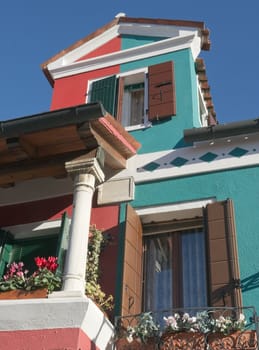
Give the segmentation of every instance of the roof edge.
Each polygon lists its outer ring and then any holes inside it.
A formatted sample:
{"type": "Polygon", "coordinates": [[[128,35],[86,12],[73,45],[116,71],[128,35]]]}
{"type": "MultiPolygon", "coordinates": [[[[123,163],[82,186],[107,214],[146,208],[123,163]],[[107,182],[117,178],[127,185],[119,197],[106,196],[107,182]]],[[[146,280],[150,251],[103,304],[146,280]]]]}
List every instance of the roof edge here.
{"type": "Polygon", "coordinates": [[[235,122],[219,125],[212,125],[208,127],[195,128],[189,129],[184,129],[184,140],[188,143],[205,141],[234,136],[243,135],[259,132],[259,118],[248,120],[245,121],[235,122]]]}

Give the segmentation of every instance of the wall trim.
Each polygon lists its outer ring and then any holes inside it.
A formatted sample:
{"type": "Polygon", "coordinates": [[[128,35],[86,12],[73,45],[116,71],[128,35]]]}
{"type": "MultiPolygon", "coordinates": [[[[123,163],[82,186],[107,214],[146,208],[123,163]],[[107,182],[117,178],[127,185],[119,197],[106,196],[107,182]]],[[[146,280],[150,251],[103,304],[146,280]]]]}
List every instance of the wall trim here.
{"type": "Polygon", "coordinates": [[[52,63],[47,67],[54,80],[64,77],[96,70],[138,60],[156,56],[181,50],[191,48],[194,58],[196,58],[200,50],[200,38],[194,34],[184,36],[166,39],[156,42],[108,54],[85,60],[79,61],[56,67],[52,63]]]}

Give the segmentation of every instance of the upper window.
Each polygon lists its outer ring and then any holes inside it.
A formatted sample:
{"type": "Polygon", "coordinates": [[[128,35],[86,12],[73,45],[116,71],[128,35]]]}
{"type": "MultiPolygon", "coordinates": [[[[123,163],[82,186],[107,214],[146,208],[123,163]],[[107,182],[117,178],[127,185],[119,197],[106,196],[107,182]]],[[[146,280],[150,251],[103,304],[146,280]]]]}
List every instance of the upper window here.
{"type": "Polygon", "coordinates": [[[103,106],[110,114],[114,116],[126,127],[137,127],[144,126],[150,121],[172,116],[176,114],[175,92],[174,73],[174,68],[172,60],[167,62],[151,66],[146,69],[129,72],[104,78],[90,83],[88,94],[88,101],[94,102],[98,101],[102,102],[103,106]]]}

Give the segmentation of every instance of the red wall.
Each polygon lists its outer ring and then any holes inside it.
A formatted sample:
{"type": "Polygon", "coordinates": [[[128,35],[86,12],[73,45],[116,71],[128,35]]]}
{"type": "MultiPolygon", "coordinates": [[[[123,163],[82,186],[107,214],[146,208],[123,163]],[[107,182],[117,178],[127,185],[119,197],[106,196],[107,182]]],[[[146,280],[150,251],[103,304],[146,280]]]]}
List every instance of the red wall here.
{"type": "Polygon", "coordinates": [[[87,336],[83,331],[78,328],[66,328],[62,329],[28,330],[21,331],[17,330],[17,331],[12,330],[8,332],[9,331],[0,331],[0,350],[17,350],[21,349],[28,350],[44,349],[77,350],[99,350],[96,346],[87,336]]]}
{"type": "MultiPolygon", "coordinates": [[[[66,211],[71,218],[72,212],[72,207],[73,195],[66,195],[64,196],[31,202],[9,205],[1,208],[0,227],[19,225],[24,224],[41,221],[57,220],[61,218],[62,214],[66,211]]],[[[101,254],[101,283],[105,292],[114,295],[115,293],[115,287],[118,249],[119,221],[119,205],[112,205],[114,206],[93,207],[91,215],[91,224],[95,224],[98,229],[100,229],[110,236],[110,241],[108,245],[101,254]]]]}
{"type": "MultiPolygon", "coordinates": [[[[109,67],[93,71],[62,78],[56,80],[54,85],[52,98],[51,109],[52,110],[73,106],[85,103],[88,100],[86,95],[88,86],[88,80],[95,79],[119,73],[120,66],[118,65],[109,67]]],[[[120,50],[121,42],[120,38],[115,38],[106,44],[83,57],[80,60],[91,57],[102,55],[116,51],[120,50]]]]}

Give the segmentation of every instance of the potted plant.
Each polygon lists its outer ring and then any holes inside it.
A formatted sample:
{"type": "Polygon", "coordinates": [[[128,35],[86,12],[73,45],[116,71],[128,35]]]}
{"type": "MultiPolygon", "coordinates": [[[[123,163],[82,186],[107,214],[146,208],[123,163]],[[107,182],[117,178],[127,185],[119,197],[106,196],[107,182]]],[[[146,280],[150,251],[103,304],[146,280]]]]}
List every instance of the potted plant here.
{"type": "Polygon", "coordinates": [[[210,349],[225,348],[237,348],[250,347],[251,349],[256,348],[257,344],[255,331],[245,330],[246,322],[244,314],[240,313],[237,319],[230,316],[220,316],[216,318],[211,314],[206,311],[195,314],[197,316],[190,316],[187,312],[181,315],[177,313],[172,316],[165,317],[165,327],[162,334],[162,344],[161,348],[164,350],[171,348],[186,349],[199,349],[204,350],[208,345],[210,349]]]}
{"type": "Polygon", "coordinates": [[[158,324],[154,320],[151,312],[147,312],[141,314],[137,316],[131,321],[136,323],[132,326],[125,327],[127,328],[118,330],[116,345],[117,349],[130,349],[128,350],[141,348],[154,349],[159,342],[160,328],[158,324]]]}
{"type": "Polygon", "coordinates": [[[37,268],[33,273],[29,275],[29,271],[25,267],[23,262],[14,262],[7,266],[7,270],[5,274],[0,281],[0,298],[12,298],[12,299],[20,297],[32,297],[30,292],[34,291],[35,296],[40,298],[41,294],[39,291],[42,291],[42,296],[46,295],[45,296],[55,290],[59,290],[61,286],[61,278],[56,275],[55,273],[58,266],[57,262],[57,258],[51,256],[47,258],[43,257],[35,257],[34,261],[37,267],[37,268]],[[8,294],[9,291],[12,292],[8,294]]]}

